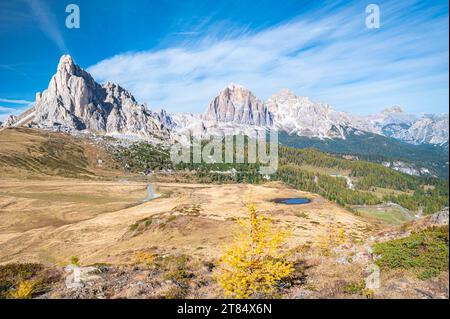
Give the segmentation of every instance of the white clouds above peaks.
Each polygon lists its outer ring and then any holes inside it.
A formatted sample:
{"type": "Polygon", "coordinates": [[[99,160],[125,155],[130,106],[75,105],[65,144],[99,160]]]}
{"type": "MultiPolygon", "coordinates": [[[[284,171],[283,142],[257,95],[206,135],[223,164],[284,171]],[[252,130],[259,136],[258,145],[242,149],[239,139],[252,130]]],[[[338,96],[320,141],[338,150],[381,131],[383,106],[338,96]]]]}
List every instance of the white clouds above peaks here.
{"type": "Polygon", "coordinates": [[[173,112],[201,112],[218,92],[230,82],[242,84],[264,99],[282,88],[287,87],[299,95],[306,95],[315,100],[329,103],[337,109],[357,113],[372,113],[391,105],[400,105],[406,110],[412,112],[446,112],[448,105],[448,15],[437,14],[433,9],[409,10],[417,2],[381,4],[381,29],[375,30],[365,28],[365,6],[355,5],[306,13],[293,20],[261,30],[253,31],[247,28],[228,30],[222,37],[208,36],[207,29],[200,32],[204,37],[178,43],[156,50],[119,54],[91,66],[87,70],[100,82],[110,81],[118,83],[133,93],[139,102],[145,102],[153,109],[164,108],[173,112]]]}

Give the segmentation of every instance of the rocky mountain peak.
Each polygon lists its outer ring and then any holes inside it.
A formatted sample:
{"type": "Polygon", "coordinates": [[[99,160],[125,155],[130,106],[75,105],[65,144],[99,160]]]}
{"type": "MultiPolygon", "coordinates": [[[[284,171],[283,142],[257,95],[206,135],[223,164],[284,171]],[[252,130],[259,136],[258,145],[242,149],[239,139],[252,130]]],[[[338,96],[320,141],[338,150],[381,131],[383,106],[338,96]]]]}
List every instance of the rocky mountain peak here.
{"type": "Polygon", "coordinates": [[[254,96],[252,92],[243,86],[231,83],[219,93],[208,106],[206,111],[203,116],[203,119],[210,121],[223,122],[231,122],[239,124],[262,126],[268,126],[272,125],[272,118],[270,113],[264,102],[254,96]]]}
{"type": "Polygon", "coordinates": [[[221,91],[223,91],[227,89],[231,91],[239,91],[237,90],[246,91],[250,91],[250,90],[243,86],[239,84],[233,83],[233,82],[229,84],[221,91]]]}
{"type": "Polygon", "coordinates": [[[307,97],[295,95],[293,92],[287,89],[283,89],[269,98],[267,105],[274,118],[275,125],[278,129],[304,136],[324,138],[344,137],[346,127],[348,126],[349,120],[348,116],[344,113],[335,111],[327,104],[315,102],[307,97]]]}
{"type": "Polygon", "coordinates": [[[326,108],[329,106],[322,104],[313,102],[309,97],[303,96],[298,96],[290,90],[285,88],[276,93],[271,96],[267,102],[269,106],[269,110],[274,113],[278,112],[280,107],[282,108],[285,107],[305,108],[316,107],[321,106],[326,108]]]}
{"type": "Polygon", "coordinates": [[[57,71],[61,71],[65,70],[69,73],[73,73],[74,67],[75,69],[75,64],[71,56],[69,55],[62,55],[60,59],[58,64],[57,71]]]}
{"type": "Polygon", "coordinates": [[[403,109],[399,106],[393,106],[386,108],[380,112],[383,114],[387,114],[398,113],[404,113],[403,109]]]}
{"type": "Polygon", "coordinates": [[[370,115],[365,118],[370,121],[370,122],[381,130],[380,132],[383,132],[384,127],[396,125],[408,126],[416,120],[415,116],[405,113],[400,106],[393,106],[383,110],[379,113],[375,115],[370,116],[370,115]]]}
{"type": "Polygon", "coordinates": [[[77,65],[76,65],[74,61],[70,55],[64,55],[60,58],[55,75],[53,77],[60,86],[58,86],[62,88],[68,85],[68,80],[74,77],[81,78],[85,81],[94,86],[98,84],[94,80],[90,74],[77,65]]]}
{"type": "Polygon", "coordinates": [[[276,93],[272,95],[270,99],[275,99],[292,98],[297,98],[297,97],[294,92],[287,88],[284,88],[282,89],[276,93]]]}
{"type": "Polygon", "coordinates": [[[101,85],[94,80],[90,74],[77,65],[69,55],[63,55],[60,60],[55,74],[52,78],[47,89],[41,94],[37,94],[33,122],[37,125],[43,127],[61,127],[71,130],[82,130],[86,129],[96,132],[112,135],[121,135],[138,136],[144,138],[149,138],[158,133],[168,133],[159,116],[148,111],[144,105],[137,103],[132,94],[120,86],[111,82],[101,85]]]}
{"type": "Polygon", "coordinates": [[[249,89],[241,85],[235,84],[236,83],[231,83],[219,92],[219,97],[226,98],[234,101],[237,103],[243,103],[247,100],[250,99],[254,100],[258,100],[249,89]]]}

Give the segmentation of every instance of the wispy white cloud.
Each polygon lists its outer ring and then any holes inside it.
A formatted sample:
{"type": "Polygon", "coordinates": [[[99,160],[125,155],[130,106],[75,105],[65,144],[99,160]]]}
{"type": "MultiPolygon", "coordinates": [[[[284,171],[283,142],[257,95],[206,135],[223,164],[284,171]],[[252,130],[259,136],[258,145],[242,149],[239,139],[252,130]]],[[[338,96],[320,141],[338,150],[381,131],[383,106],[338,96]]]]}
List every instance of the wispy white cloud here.
{"type": "Polygon", "coordinates": [[[88,69],[97,80],[117,82],[134,93],[137,99],[155,108],[164,107],[171,111],[203,111],[210,100],[218,91],[231,82],[237,82],[250,88],[257,96],[266,99],[277,90],[286,87],[301,95],[308,95],[315,99],[332,104],[338,109],[359,113],[368,113],[377,111],[384,107],[397,104],[412,112],[445,112],[448,107],[448,14],[442,14],[442,8],[417,8],[418,0],[399,3],[389,2],[381,4],[382,28],[377,30],[365,29],[364,5],[356,4],[332,10],[326,8],[305,14],[291,21],[254,33],[247,30],[230,30],[229,35],[218,38],[204,31],[204,38],[181,43],[161,50],[120,54],[95,64],[88,69]]]}
{"type": "Polygon", "coordinates": [[[1,106],[0,104],[0,113],[7,112],[12,112],[16,110],[16,109],[11,107],[5,106],[1,106]]]}
{"type": "Polygon", "coordinates": [[[29,107],[20,106],[14,107],[6,106],[2,105],[1,107],[0,105],[0,122],[2,122],[6,119],[11,115],[18,115],[20,114],[28,108],[29,107]]]}
{"type": "Polygon", "coordinates": [[[40,0],[26,0],[29,6],[31,12],[35,18],[39,26],[46,36],[56,44],[62,53],[67,53],[68,51],[63,37],[58,25],[57,21],[55,17],[52,13],[50,9],[44,1],[40,0]]]}
{"type": "Polygon", "coordinates": [[[0,98],[0,102],[6,103],[19,104],[31,104],[34,102],[21,99],[12,99],[0,98]]]}
{"type": "Polygon", "coordinates": [[[17,99],[3,98],[0,97],[0,103],[4,103],[7,105],[0,105],[0,121],[4,121],[9,115],[17,115],[21,113],[30,107],[34,104],[34,102],[26,100],[21,99],[17,99]]]}

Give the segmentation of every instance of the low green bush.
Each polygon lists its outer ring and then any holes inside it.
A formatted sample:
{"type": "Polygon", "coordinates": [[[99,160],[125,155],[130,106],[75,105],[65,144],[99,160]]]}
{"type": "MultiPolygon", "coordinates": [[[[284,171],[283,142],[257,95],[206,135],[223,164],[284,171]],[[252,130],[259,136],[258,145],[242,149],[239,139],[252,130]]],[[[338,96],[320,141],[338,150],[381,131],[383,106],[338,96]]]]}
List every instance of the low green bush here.
{"type": "Polygon", "coordinates": [[[383,269],[404,269],[413,270],[417,275],[419,279],[426,279],[437,276],[441,271],[448,270],[449,264],[449,230],[447,225],[440,227],[432,227],[412,234],[408,237],[375,244],[373,248],[374,253],[379,256],[375,263],[383,269]]]}

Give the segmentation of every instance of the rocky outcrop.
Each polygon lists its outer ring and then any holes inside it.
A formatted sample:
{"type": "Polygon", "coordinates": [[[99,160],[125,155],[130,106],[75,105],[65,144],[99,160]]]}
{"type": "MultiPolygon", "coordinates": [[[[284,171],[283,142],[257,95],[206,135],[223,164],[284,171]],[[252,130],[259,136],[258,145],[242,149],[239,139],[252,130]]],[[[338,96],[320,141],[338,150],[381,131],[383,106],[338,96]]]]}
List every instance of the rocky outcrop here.
{"type": "Polygon", "coordinates": [[[137,103],[133,96],[129,92],[118,85],[109,82],[102,86],[106,93],[104,100],[104,106],[107,111],[106,124],[106,133],[115,133],[145,136],[150,133],[164,131],[167,129],[158,114],[148,111],[144,105],[137,103]]]}
{"type": "Polygon", "coordinates": [[[448,225],[449,223],[449,210],[450,209],[446,208],[441,211],[437,212],[430,216],[430,222],[434,224],[441,225],[448,225]]]}
{"type": "Polygon", "coordinates": [[[234,84],[230,84],[218,94],[208,106],[203,118],[205,120],[220,122],[230,122],[238,124],[261,126],[272,126],[272,116],[264,102],[256,98],[247,88],[234,84]]]}
{"type": "Polygon", "coordinates": [[[409,175],[418,176],[427,176],[432,175],[429,169],[425,167],[418,167],[414,164],[408,163],[401,161],[385,161],[381,163],[384,166],[395,170],[409,175]]]}
{"type": "Polygon", "coordinates": [[[69,265],[64,268],[65,272],[69,274],[66,278],[65,283],[67,289],[79,289],[84,287],[88,285],[94,284],[92,283],[102,278],[98,275],[100,272],[99,268],[91,266],[92,267],[82,267],[75,265],[69,265]]]}
{"type": "Polygon", "coordinates": [[[425,143],[430,144],[437,144],[441,145],[448,144],[449,136],[449,119],[448,114],[441,114],[439,115],[425,115],[420,118],[416,121],[408,128],[403,137],[404,141],[415,144],[421,144],[425,143]]]}
{"type": "Polygon", "coordinates": [[[34,107],[29,108],[29,109],[17,116],[11,115],[6,119],[8,120],[4,123],[4,127],[16,127],[25,125],[30,123],[34,118],[35,111],[34,107]]]}
{"type": "Polygon", "coordinates": [[[352,122],[352,126],[361,130],[382,135],[388,137],[394,138],[412,144],[434,144],[441,145],[448,144],[449,132],[448,123],[449,125],[449,118],[448,114],[426,114],[419,116],[412,115],[405,112],[398,106],[393,106],[382,111],[378,114],[359,117],[353,117],[352,122]]]}
{"type": "Polygon", "coordinates": [[[274,124],[278,129],[303,136],[326,138],[340,137],[344,138],[346,128],[350,126],[350,119],[348,115],[342,112],[338,112],[334,110],[327,104],[313,102],[307,97],[296,96],[294,93],[287,89],[284,89],[279,92],[271,96],[267,103],[268,107],[274,118],[274,124]]]}
{"type": "Polygon", "coordinates": [[[202,120],[201,115],[196,114],[184,113],[179,113],[172,115],[171,120],[172,118],[173,127],[177,132],[182,134],[196,136],[194,137],[199,137],[207,135],[209,133],[208,128],[204,120],[202,120]]]}
{"type": "Polygon", "coordinates": [[[10,127],[14,125],[18,120],[18,117],[13,115],[11,115],[7,117],[5,122],[1,125],[4,127],[10,127]]]}
{"type": "Polygon", "coordinates": [[[64,54],[59,61],[56,73],[52,78],[47,89],[43,92],[36,95],[36,102],[34,108],[34,116],[33,121],[36,125],[44,127],[62,127],[71,130],[84,130],[111,135],[127,135],[148,138],[158,134],[168,134],[169,132],[165,124],[167,120],[162,121],[161,117],[150,111],[146,107],[135,100],[131,93],[120,86],[109,82],[103,85],[97,83],[90,74],[75,64],[70,56],[64,54]]]}

